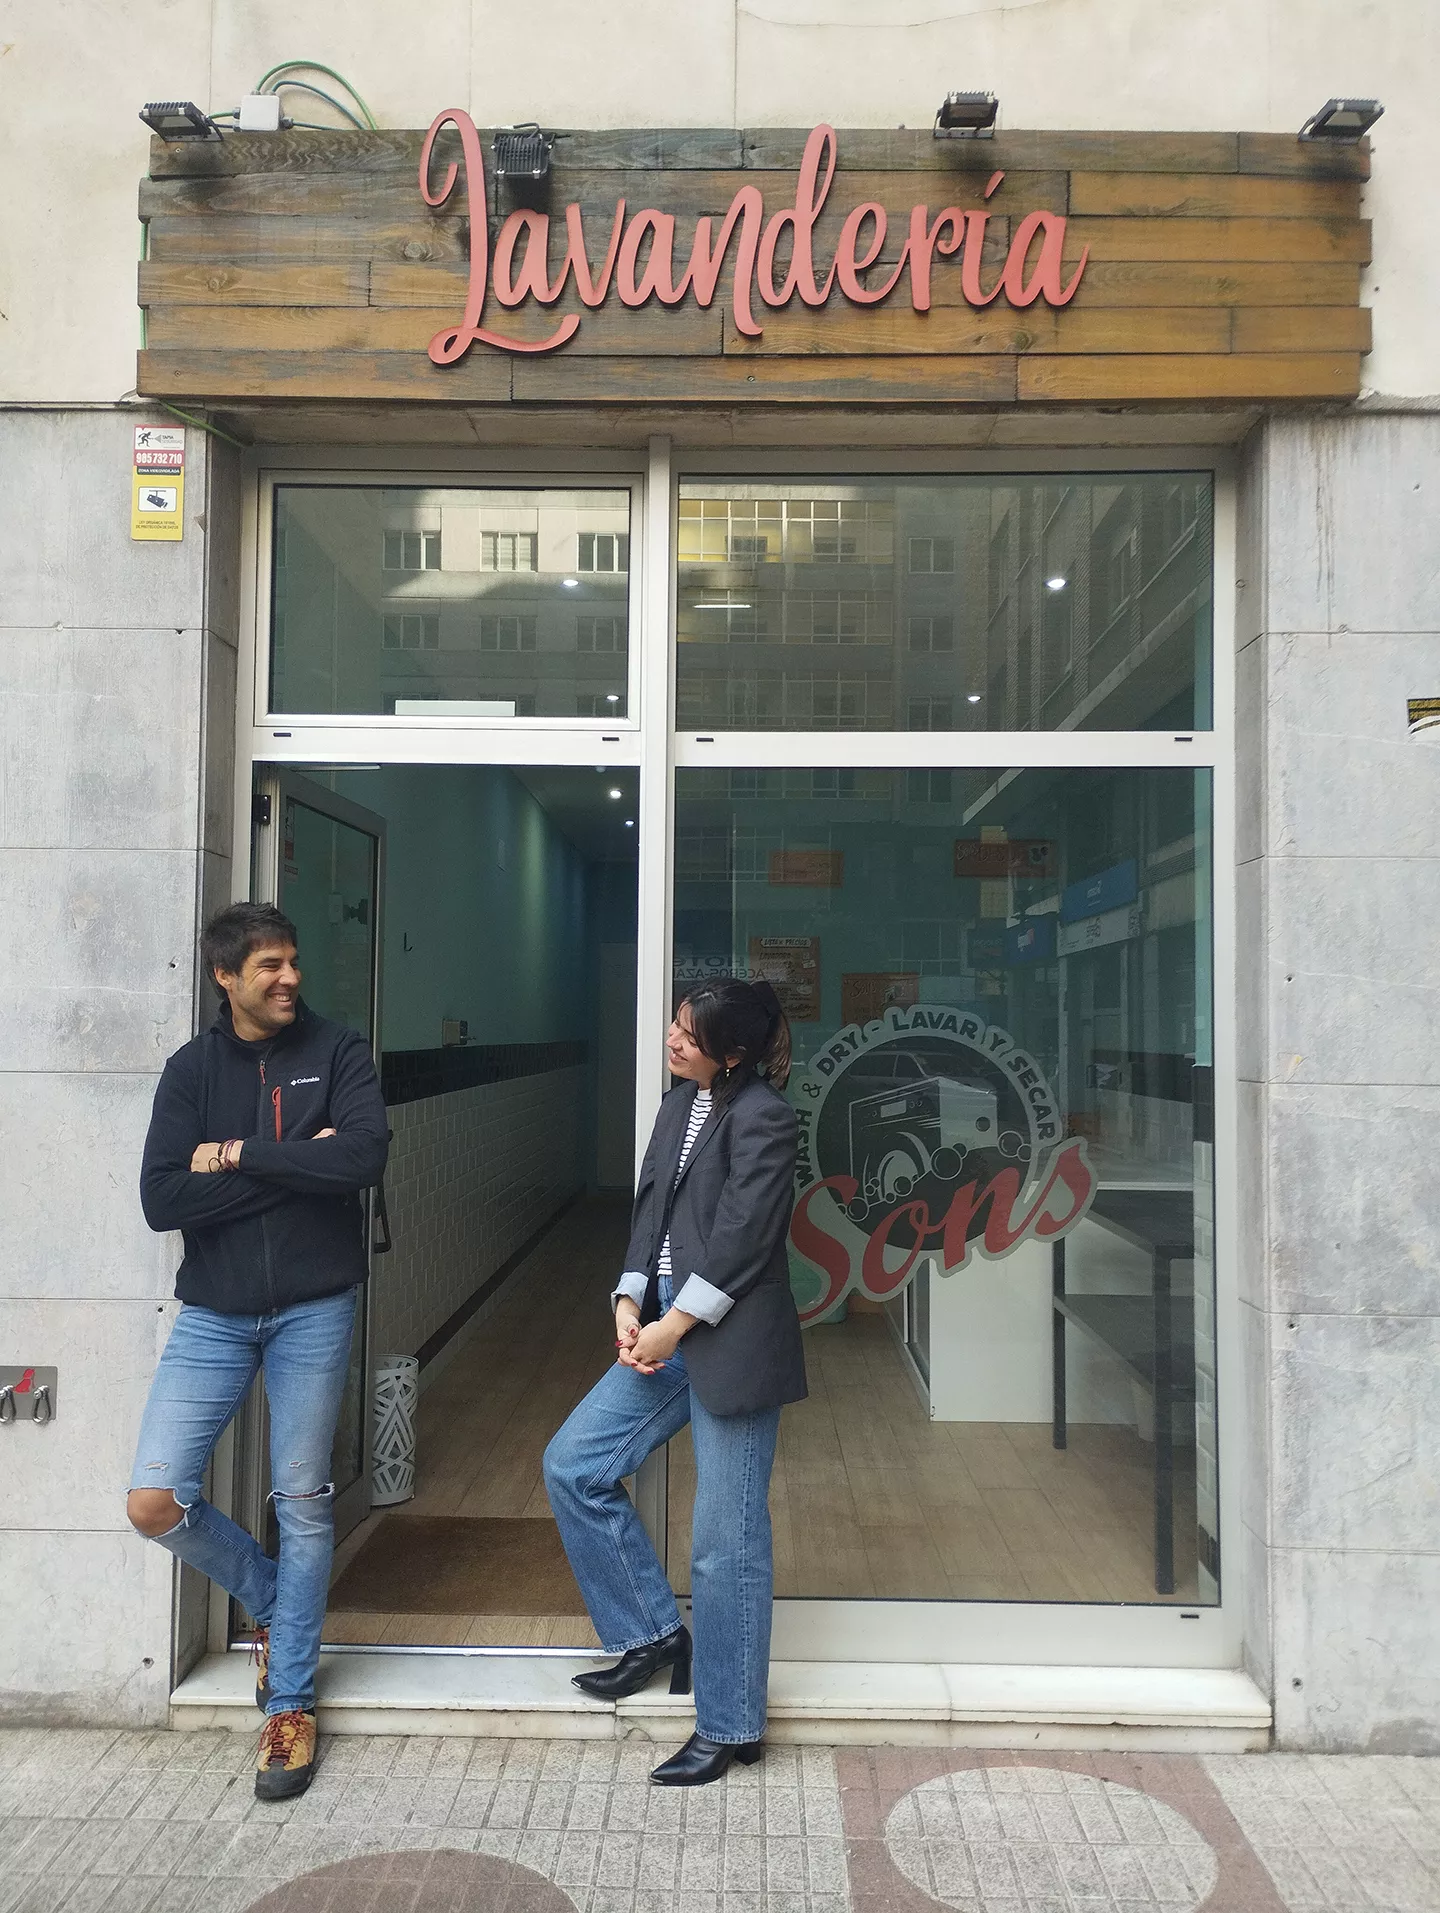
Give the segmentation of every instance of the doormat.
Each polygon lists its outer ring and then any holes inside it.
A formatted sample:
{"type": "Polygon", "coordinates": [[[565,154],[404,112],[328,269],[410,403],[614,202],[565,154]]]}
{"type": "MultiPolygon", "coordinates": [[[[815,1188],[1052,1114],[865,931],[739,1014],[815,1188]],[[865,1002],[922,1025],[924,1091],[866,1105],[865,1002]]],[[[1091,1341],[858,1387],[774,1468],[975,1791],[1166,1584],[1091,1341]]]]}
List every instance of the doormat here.
{"type": "Polygon", "coordinates": [[[471,1518],[386,1514],[331,1588],[330,1605],[337,1610],[398,1613],[581,1616],[587,1611],[563,1549],[556,1524],[549,1518],[471,1518]]]}

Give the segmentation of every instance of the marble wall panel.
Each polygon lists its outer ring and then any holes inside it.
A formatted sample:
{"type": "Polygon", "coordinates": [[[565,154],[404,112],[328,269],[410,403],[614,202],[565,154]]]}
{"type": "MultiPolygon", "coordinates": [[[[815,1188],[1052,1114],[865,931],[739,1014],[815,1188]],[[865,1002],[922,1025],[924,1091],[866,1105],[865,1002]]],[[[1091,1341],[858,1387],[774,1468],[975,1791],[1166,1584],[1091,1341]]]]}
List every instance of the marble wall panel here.
{"type": "Polygon", "coordinates": [[[1242,864],[1262,855],[1267,845],[1266,816],[1267,766],[1266,749],[1266,640],[1262,637],[1251,641],[1238,652],[1236,662],[1236,740],[1236,857],[1242,864]]]}
{"type": "Polygon", "coordinates": [[[1440,417],[1430,412],[1337,419],[1299,417],[1273,420],[1266,426],[1267,593],[1263,627],[1271,631],[1323,633],[1426,632],[1436,627],[1436,579],[1440,574],[1440,512],[1436,511],[1437,466],[1440,462],[1440,417]]]}
{"type": "Polygon", "coordinates": [[[8,1298],[165,1300],[172,1292],[179,1237],[152,1234],[141,1216],[138,1193],[139,1166],[156,1080],[154,1074],[90,1073],[0,1072],[0,1135],[4,1135],[4,1201],[0,1203],[0,1294],[8,1298]]]}
{"type": "Polygon", "coordinates": [[[0,1531],[0,1584],[5,1588],[5,1625],[0,1630],[0,1720],[6,1725],[158,1727],[168,1723],[173,1557],[127,1528],[124,1532],[61,1532],[39,1529],[0,1531]]]}
{"type": "Polygon", "coordinates": [[[1436,1161],[1440,1159],[1440,1087],[1317,1086],[1276,1084],[1270,1088],[1267,1175],[1271,1239],[1270,1281],[1274,1307],[1294,1312],[1440,1315],[1440,1232],[1436,1225],[1436,1161]]]}
{"type": "Polygon", "coordinates": [[[1440,594],[1437,590],[1430,631],[1397,636],[1375,631],[1340,634],[1276,634],[1266,640],[1267,672],[1263,695],[1269,708],[1267,838],[1272,855],[1311,857],[1434,857],[1440,849],[1440,731],[1408,735],[1406,697],[1431,695],[1440,682],[1440,594]]]}
{"type": "Polygon", "coordinates": [[[8,927],[30,952],[43,953],[45,960],[11,972],[0,994],[0,1051],[12,1069],[156,1071],[191,1032],[196,865],[193,851],[0,850],[0,893],[6,896],[8,927]]]}
{"type": "Polygon", "coordinates": [[[207,629],[234,650],[239,641],[242,510],[242,456],[239,449],[212,435],[205,435],[203,449],[206,489],[203,529],[206,550],[205,623],[207,629]]]}
{"type": "Polygon", "coordinates": [[[1266,596],[1265,501],[1265,427],[1262,423],[1250,432],[1239,451],[1236,475],[1236,590],[1235,639],[1237,651],[1242,651],[1264,632],[1266,596]]]}
{"type": "Polygon", "coordinates": [[[1240,1518],[1256,1535],[1269,1532],[1270,1475],[1272,1458],[1271,1427],[1272,1376],[1271,1319],[1265,1312],[1242,1302],[1238,1311],[1238,1334],[1243,1430],[1222,1431],[1222,1468],[1235,1471],[1240,1518]]]}
{"type": "MultiPolygon", "coordinates": [[[[196,463],[186,474],[186,536],[176,543],[134,543],[130,536],[134,427],[147,423],[175,424],[174,419],[140,406],[113,411],[0,411],[0,615],[7,624],[31,628],[49,625],[153,631],[159,623],[179,631],[198,628],[204,613],[204,539],[193,523],[204,497],[202,432],[190,430],[187,457],[196,463]]],[[[124,181],[133,233],[134,182],[143,170],[143,129],[137,126],[139,152],[124,181]]],[[[90,217],[95,208],[81,196],[90,217]]]]}
{"type": "Polygon", "coordinates": [[[1242,1522],[1236,1522],[1224,1566],[1227,1579],[1224,1591],[1226,1600],[1234,1600],[1237,1574],[1242,1628],[1242,1665],[1265,1694],[1270,1695],[1273,1685],[1271,1554],[1266,1538],[1242,1522]]]}
{"type": "Polygon", "coordinates": [[[1271,1533],[1277,1545],[1358,1549],[1440,1546],[1440,1319],[1419,1317],[1281,1314],[1273,1317],[1271,1389],[1274,1401],[1271,1533]]]}
{"type": "Polygon", "coordinates": [[[1267,886],[1268,865],[1259,858],[1238,865],[1235,874],[1237,973],[1238,992],[1235,1007],[1236,1068],[1241,1081],[1265,1081],[1267,1074],[1269,1004],[1266,997],[1267,965],[1255,960],[1255,953],[1266,950],[1267,886]]]}
{"type": "Polygon", "coordinates": [[[1266,865],[1266,956],[1269,970],[1268,1061],[1263,1074],[1278,1081],[1440,1085],[1440,1047],[1430,1037],[1440,1022],[1440,893],[1434,857],[1400,858],[1375,854],[1368,858],[1272,857],[1266,865]]]}
{"type": "Polygon", "coordinates": [[[1272,1551],[1275,1734],[1278,1747],[1312,1751],[1440,1755],[1440,1634],[1434,1619],[1440,1608],[1440,1552],[1418,1553],[1278,1548],[1272,1551]]]}
{"type": "Polygon", "coordinates": [[[5,748],[0,754],[0,844],[10,847],[62,846],[167,849],[194,845],[201,643],[195,631],[46,628],[8,629],[0,646],[0,702],[4,707],[5,748]]]}
{"type": "Polygon", "coordinates": [[[204,640],[203,727],[199,742],[203,762],[200,814],[201,847],[229,857],[232,849],[235,778],[236,702],[236,654],[221,637],[207,633],[204,640]]]}
{"type": "Polygon", "coordinates": [[[1267,1237],[1268,1086],[1241,1079],[1237,1087],[1237,1112],[1238,1122],[1236,1168],[1237,1231],[1237,1287],[1241,1301],[1263,1308],[1269,1305],[1270,1277],[1267,1237]]]}
{"type": "Polygon", "coordinates": [[[56,1419],[44,1428],[18,1422],[3,1429],[6,1519],[10,1525],[35,1529],[94,1530],[126,1528],[124,1505],[142,1412],[154,1370],[178,1307],[174,1302],[73,1300],[61,1301],[14,1300],[5,1304],[6,1359],[58,1367],[56,1419]]]}

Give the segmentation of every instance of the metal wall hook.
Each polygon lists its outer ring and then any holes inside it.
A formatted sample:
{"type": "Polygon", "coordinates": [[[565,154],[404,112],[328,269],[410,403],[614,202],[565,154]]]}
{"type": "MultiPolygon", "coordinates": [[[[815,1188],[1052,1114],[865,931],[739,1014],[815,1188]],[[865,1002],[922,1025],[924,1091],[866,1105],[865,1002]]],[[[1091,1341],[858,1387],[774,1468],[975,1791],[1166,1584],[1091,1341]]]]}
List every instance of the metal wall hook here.
{"type": "Polygon", "coordinates": [[[41,1384],[35,1389],[32,1413],[32,1419],[36,1425],[48,1424],[52,1417],[52,1406],[49,1385],[41,1384]]]}
{"type": "Polygon", "coordinates": [[[17,1417],[17,1412],[13,1385],[7,1385],[0,1389],[0,1423],[10,1423],[15,1421],[17,1417]]]}

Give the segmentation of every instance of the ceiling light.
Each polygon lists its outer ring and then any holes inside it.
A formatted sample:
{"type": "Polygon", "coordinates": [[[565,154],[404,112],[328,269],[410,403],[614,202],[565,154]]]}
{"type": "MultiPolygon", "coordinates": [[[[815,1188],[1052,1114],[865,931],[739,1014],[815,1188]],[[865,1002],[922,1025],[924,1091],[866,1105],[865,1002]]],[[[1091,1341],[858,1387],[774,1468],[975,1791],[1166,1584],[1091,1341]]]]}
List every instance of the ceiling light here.
{"type": "Polygon", "coordinates": [[[578,588],[579,579],[566,577],[562,582],[566,588],[578,588]]]}
{"type": "Polygon", "coordinates": [[[967,702],[973,705],[981,702],[982,698],[981,694],[967,694],[967,702]]]}
{"type": "Polygon", "coordinates": [[[1332,98],[1305,122],[1297,136],[1303,141],[1328,141],[1338,143],[1353,143],[1361,139],[1383,113],[1383,106],[1374,99],[1348,99],[1332,98]]]}
{"type": "Polygon", "coordinates": [[[625,821],[625,827],[634,827],[635,821],[633,818],[627,818],[625,821]]]}
{"type": "Polygon", "coordinates": [[[139,116],[166,143],[189,141],[215,141],[221,138],[220,127],[193,102],[148,102],[141,110],[139,116]]]}
{"type": "Polygon", "coordinates": [[[606,702],[613,704],[620,702],[620,694],[614,693],[606,694],[606,702]]]}
{"type": "Polygon", "coordinates": [[[1068,581],[1064,576],[1052,576],[1045,581],[1047,589],[1053,592],[1063,591],[1068,581]]]}
{"type": "Polygon", "coordinates": [[[609,797],[614,800],[618,800],[622,798],[623,792],[620,788],[612,787],[609,791],[609,797]]]}
{"type": "Polygon", "coordinates": [[[750,603],[742,602],[698,603],[692,607],[698,611],[729,611],[740,610],[747,611],[753,608],[750,603]]]}
{"type": "Polygon", "coordinates": [[[950,92],[945,98],[936,115],[934,132],[937,138],[947,136],[977,138],[992,138],[998,111],[998,101],[994,94],[987,92],[950,92]]]}

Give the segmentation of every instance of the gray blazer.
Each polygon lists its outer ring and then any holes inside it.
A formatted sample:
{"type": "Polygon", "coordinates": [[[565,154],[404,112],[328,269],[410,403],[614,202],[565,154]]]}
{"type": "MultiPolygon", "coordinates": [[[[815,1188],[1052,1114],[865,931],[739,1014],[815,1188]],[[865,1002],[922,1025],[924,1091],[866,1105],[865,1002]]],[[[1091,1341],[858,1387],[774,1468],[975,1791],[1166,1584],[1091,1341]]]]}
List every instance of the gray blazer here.
{"type": "Polygon", "coordinates": [[[648,1285],[641,1319],[653,1321],[658,1313],[656,1273],[667,1221],[676,1294],[695,1275],[730,1304],[716,1323],[699,1320],[683,1339],[681,1351],[695,1396],[710,1413],[721,1417],[773,1408],[805,1397],[807,1390],[799,1320],[790,1288],[786,1242],[791,1213],[796,1157],[796,1119],[788,1101],[761,1078],[753,1078],[709,1116],[695,1141],[671,1203],[669,1198],[696,1091],[694,1083],[683,1084],[663,1098],[638,1183],[626,1270],[644,1274],[648,1285]]]}

